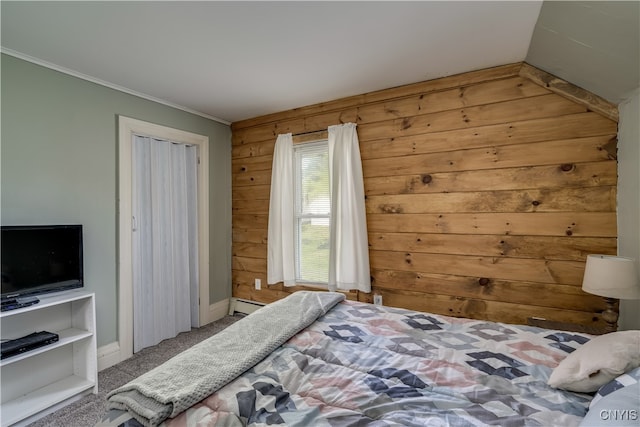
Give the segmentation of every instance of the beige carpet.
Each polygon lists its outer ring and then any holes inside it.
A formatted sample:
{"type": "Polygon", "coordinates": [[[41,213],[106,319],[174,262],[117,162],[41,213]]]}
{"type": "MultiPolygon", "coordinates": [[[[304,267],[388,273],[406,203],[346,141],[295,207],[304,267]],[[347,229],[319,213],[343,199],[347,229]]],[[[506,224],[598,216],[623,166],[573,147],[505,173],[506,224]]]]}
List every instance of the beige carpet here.
{"type": "Polygon", "coordinates": [[[107,403],[106,396],[112,390],[125,384],[138,376],[159,365],[179,353],[222,330],[242,318],[243,315],[225,316],[225,317],[204,327],[180,334],[174,338],[166,340],[155,346],[143,349],[132,357],[120,363],[98,373],[98,395],[91,394],[31,424],[32,427],[91,427],[100,420],[107,410],[107,403]]]}

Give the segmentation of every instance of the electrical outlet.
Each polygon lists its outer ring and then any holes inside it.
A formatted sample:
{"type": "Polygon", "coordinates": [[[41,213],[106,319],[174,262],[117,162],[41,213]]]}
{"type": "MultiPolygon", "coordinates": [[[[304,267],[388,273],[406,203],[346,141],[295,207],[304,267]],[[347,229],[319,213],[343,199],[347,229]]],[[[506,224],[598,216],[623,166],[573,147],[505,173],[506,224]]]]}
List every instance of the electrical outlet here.
{"type": "Polygon", "coordinates": [[[378,294],[374,294],[373,299],[375,305],[383,305],[382,300],[382,295],[378,294]]]}
{"type": "Polygon", "coordinates": [[[255,289],[257,290],[261,290],[261,279],[257,278],[255,280],[255,289]]]}

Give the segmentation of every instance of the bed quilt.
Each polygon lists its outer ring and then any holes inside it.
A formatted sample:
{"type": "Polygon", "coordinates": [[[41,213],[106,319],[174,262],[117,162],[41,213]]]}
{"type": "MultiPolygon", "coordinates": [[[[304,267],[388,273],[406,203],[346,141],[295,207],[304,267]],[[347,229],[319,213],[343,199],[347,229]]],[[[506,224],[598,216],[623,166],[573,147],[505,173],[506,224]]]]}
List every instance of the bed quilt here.
{"type": "Polygon", "coordinates": [[[482,425],[525,426],[577,425],[585,415],[592,396],[553,389],[546,384],[552,369],[571,352],[589,340],[589,335],[530,327],[456,318],[348,301],[344,301],[282,345],[261,362],[215,393],[176,417],[165,422],[166,427],[187,426],[283,425],[290,426],[478,426],[482,425]]]}

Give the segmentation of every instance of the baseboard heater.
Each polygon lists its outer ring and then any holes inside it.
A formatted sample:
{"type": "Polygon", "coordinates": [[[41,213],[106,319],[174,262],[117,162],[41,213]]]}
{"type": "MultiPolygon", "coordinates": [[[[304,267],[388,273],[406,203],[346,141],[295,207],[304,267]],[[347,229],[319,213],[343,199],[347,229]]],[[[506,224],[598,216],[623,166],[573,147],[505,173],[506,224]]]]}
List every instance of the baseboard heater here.
{"type": "Polygon", "coordinates": [[[249,314],[253,312],[266,305],[266,304],[254,301],[246,300],[235,298],[231,298],[229,306],[229,315],[235,314],[236,312],[244,314],[249,314]]]}

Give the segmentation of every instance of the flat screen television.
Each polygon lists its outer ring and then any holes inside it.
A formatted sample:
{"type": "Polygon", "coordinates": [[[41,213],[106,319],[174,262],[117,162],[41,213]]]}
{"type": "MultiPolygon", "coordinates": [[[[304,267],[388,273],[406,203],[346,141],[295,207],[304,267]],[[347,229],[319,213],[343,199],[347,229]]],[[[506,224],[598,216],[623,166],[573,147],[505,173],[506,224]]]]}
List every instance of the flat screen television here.
{"type": "Polygon", "coordinates": [[[0,239],[1,245],[1,294],[3,300],[26,296],[31,296],[83,287],[83,244],[82,225],[25,225],[23,226],[2,226],[0,239]]]}

